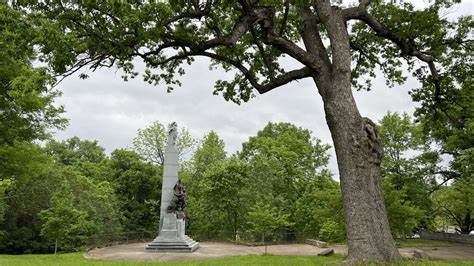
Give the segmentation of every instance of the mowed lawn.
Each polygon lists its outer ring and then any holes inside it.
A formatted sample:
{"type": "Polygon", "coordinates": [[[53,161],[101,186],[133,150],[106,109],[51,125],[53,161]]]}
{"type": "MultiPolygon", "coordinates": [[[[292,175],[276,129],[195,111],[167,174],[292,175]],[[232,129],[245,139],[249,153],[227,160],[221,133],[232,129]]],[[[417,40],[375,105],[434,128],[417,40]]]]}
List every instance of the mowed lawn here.
{"type": "Polygon", "coordinates": [[[59,265],[107,265],[115,265],[119,266],[124,265],[164,265],[168,266],[181,265],[185,266],[192,265],[280,265],[330,265],[343,260],[343,256],[320,257],[312,256],[285,256],[263,255],[255,255],[237,256],[218,259],[196,260],[165,262],[149,262],[127,261],[114,261],[96,260],[84,258],[83,253],[68,253],[70,254],[47,255],[0,255],[0,265],[6,265],[10,266],[21,265],[36,265],[40,266],[59,265]]]}
{"type": "MultiPolygon", "coordinates": [[[[305,256],[286,256],[264,255],[255,255],[237,256],[219,259],[196,260],[190,261],[158,262],[143,262],[121,261],[109,261],[88,259],[84,258],[83,253],[68,253],[70,254],[47,255],[0,255],[0,265],[16,266],[31,265],[45,266],[54,265],[119,265],[184,265],[182,266],[192,265],[258,265],[333,265],[343,260],[343,256],[338,255],[327,257],[305,256]]],[[[468,261],[410,261],[406,260],[399,263],[393,264],[373,264],[376,265],[474,265],[474,260],[468,261]]]]}

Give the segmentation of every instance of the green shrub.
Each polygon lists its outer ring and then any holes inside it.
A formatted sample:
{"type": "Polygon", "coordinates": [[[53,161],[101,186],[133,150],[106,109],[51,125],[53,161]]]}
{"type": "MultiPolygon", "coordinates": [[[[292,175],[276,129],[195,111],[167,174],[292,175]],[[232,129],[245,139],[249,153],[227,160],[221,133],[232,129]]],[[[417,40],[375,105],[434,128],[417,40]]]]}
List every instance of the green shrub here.
{"type": "Polygon", "coordinates": [[[345,238],[345,233],[344,231],[339,224],[333,221],[326,221],[321,227],[320,231],[319,232],[319,236],[320,240],[328,242],[342,242],[345,238]]]}

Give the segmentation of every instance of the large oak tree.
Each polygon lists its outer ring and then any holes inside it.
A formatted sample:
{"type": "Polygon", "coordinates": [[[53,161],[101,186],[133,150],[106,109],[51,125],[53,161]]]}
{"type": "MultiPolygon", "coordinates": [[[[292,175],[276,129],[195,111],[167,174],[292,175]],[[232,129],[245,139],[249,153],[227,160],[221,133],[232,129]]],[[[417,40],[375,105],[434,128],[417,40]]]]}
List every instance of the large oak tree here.
{"type": "Polygon", "coordinates": [[[216,81],[214,93],[222,93],[225,99],[238,103],[249,100],[255,91],[262,94],[301,79],[312,79],[323,100],[327,123],[331,132],[337,156],[344,206],[350,260],[399,260],[400,256],[391,235],[380,185],[380,168],[382,149],[380,138],[373,122],[361,116],[352,93],[352,89],[371,86],[363,80],[366,75],[373,76],[378,66],[391,84],[404,81],[401,70],[404,64],[422,81],[422,88],[415,92],[421,100],[434,103],[450,90],[457,89],[457,83],[444,74],[460,61],[471,60],[467,51],[472,51],[470,42],[466,42],[472,18],[464,18],[455,23],[450,22],[440,16],[440,10],[459,0],[435,0],[424,10],[415,10],[410,4],[396,5],[391,2],[363,0],[348,7],[329,0],[289,0],[285,1],[257,0],[218,0],[196,1],[172,0],[168,1],[52,1],[47,4],[41,3],[27,4],[24,10],[35,18],[43,30],[41,51],[54,71],[67,76],[86,66],[93,68],[117,66],[125,71],[125,78],[138,75],[133,66],[134,59],[141,58],[146,64],[144,79],[152,84],[165,83],[169,90],[180,83],[177,77],[184,74],[183,63],[191,64],[196,57],[206,57],[211,59],[213,67],[219,66],[225,70],[235,73],[233,80],[216,81]],[[284,55],[300,63],[297,68],[291,69],[281,60],[284,55]]]}

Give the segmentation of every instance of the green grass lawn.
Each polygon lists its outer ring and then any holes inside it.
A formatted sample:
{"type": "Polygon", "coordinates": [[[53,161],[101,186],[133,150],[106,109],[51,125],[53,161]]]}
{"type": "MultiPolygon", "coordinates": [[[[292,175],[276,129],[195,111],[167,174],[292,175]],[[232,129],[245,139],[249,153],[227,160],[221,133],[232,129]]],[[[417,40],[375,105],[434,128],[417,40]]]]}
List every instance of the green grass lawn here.
{"type": "Polygon", "coordinates": [[[6,265],[10,266],[21,265],[36,265],[40,266],[59,265],[95,265],[119,265],[163,265],[167,266],[180,265],[186,266],[195,265],[209,265],[213,266],[222,265],[328,265],[343,260],[343,256],[320,257],[310,256],[285,256],[263,255],[255,255],[237,256],[219,259],[195,260],[168,262],[150,262],[114,261],[94,260],[84,258],[82,253],[72,253],[68,254],[48,255],[0,255],[0,265],[6,265]]]}
{"type": "MultiPolygon", "coordinates": [[[[82,253],[68,253],[70,254],[46,255],[0,255],[0,265],[13,266],[36,265],[40,266],[59,265],[68,265],[66,266],[82,265],[166,265],[170,266],[175,265],[181,265],[185,266],[194,265],[209,265],[213,266],[222,265],[331,265],[341,261],[345,258],[339,255],[328,257],[302,256],[286,256],[264,255],[255,255],[237,256],[219,259],[200,260],[172,262],[142,262],[120,261],[113,261],[93,260],[84,258],[82,253]]],[[[375,265],[474,265],[474,260],[469,261],[405,261],[394,264],[372,264],[375,265]]]]}
{"type": "Polygon", "coordinates": [[[396,242],[397,243],[399,247],[446,247],[459,245],[461,244],[451,242],[434,240],[422,239],[408,239],[404,241],[400,239],[397,239],[396,242]]]}

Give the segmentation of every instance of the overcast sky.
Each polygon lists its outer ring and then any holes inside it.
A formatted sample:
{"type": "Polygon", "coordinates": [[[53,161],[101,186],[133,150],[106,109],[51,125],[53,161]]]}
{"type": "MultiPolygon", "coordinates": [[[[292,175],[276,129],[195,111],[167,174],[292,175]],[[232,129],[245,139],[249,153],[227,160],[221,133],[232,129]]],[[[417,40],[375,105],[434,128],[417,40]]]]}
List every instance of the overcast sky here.
{"type": "MultiPolygon", "coordinates": [[[[110,153],[115,149],[129,147],[138,129],[148,127],[154,120],[166,124],[176,120],[179,127],[185,126],[195,138],[200,138],[213,129],[225,141],[226,149],[229,154],[241,149],[241,144],[260,130],[269,122],[289,122],[312,131],[314,136],[333,146],[323,111],[322,100],[316,90],[314,83],[309,79],[294,82],[257,97],[239,106],[231,102],[226,102],[221,95],[216,96],[212,94],[214,81],[230,76],[219,70],[208,71],[208,59],[199,58],[192,66],[186,68],[187,72],[181,79],[183,85],[171,93],[166,93],[165,86],[155,86],[147,84],[140,78],[126,82],[121,79],[121,73],[115,69],[102,69],[90,74],[90,78],[82,81],[76,77],[68,77],[58,87],[64,94],[55,101],[65,106],[66,110],[65,117],[69,119],[69,125],[66,130],[56,133],[55,138],[61,140],[76,136],[83,139],[96,140],[110,153]]],[[[383,78],[379,77],[374,82],[373,91],[353,91],[361,114],[370,118],[377,123],[388,111],[413,113],[415,106],[408,94],[409,89],[419,86],[416,81],[410,77],[405,85],[388,89],[383,78]]],[[[465,1],[463,5],[450,12],[450,16],[462,13],[472,13],[473,1],[465,1]]],[[[330,170],[337,176],[337,167],[334,149],[331,150],[330,170]]]]}

